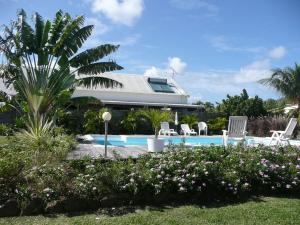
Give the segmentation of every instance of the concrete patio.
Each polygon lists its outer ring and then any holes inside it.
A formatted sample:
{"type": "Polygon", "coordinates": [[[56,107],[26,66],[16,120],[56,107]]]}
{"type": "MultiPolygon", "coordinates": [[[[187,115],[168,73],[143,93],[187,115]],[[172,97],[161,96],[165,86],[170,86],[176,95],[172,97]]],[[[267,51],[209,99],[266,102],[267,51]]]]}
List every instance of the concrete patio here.
{"type": "MultiPolygon", "coordinates": [[[[147,153],[147,146],[129,146],[125,147],[117,146],[108,146],[107,150],[107,154],[108,158],[116,159],[119,158],[136,158],[143,154],[147,153]]],[[[104,145],[88,144],[78,144],[76,148],[71,152],[68,154],[67,159],[80,159],[84,157],[88,157],[95,158],[103,157],[105,153],[105,150],[104,145]]]]}

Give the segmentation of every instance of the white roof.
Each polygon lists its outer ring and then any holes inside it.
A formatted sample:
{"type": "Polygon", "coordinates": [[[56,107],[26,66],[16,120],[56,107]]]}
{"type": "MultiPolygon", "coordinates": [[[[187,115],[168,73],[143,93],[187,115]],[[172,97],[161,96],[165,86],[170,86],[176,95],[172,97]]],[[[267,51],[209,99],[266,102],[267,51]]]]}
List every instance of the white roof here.
{"type": "MultiPolygon", "coordinates": [[[[101,77],[106,77],[117,81],[123,84],[123,88],[108,88],[98,87],[95,89],[99,91],[118,92],[136,93],[151,94],[158,94],[151,87],[148,81],[149,76],[146,76],[134,74],[108,73],[104,73],[101,77]]],[[[175,93],[158,93],[161,94],[183,95],[188,96],[186,92],[176,83],[174,79],[168,77],[163,79],[167,79],[167,83],[172,86],[173,89],[175,93]]],[[[83,90],[87,88],[82,87],[78,87],[77,90],[83,90]]]]}

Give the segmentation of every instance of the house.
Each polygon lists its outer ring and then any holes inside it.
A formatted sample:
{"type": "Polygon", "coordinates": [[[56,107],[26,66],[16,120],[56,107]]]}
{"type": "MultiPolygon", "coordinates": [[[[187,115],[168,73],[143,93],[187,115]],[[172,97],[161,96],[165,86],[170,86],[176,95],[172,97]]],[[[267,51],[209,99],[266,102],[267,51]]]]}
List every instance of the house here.
{"type": "Polygon", "coordinates": [[[284,113],[287,114],[292,110],[294,110],[298,108],[298,105],[287,105],[284,109],[284,113]]]}
{"type": "Polygon", "coordinates": [[[77,97],[90,96],[99,99],[103,105],[115,108],[124,108],[147,107],[169,108],[179,110],[177,109],[182,109],[190,111],[202,111],[204,107],[197,105],[193,105],[188,103],[189,96],[173,78],[163,78],[144,76],[140,75],[128,74],[105,73],[101,76],[115,80],[122,83],[123,87],[111,88],[99,87],[92,89],[88,89],[84,87],[77,87],[72,97],[77,97]]]}

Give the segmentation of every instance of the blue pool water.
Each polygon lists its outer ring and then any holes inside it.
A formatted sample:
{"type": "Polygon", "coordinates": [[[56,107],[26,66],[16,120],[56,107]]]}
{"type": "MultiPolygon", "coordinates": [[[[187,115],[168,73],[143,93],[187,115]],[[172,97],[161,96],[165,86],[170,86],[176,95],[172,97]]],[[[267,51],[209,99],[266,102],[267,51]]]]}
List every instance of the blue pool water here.
{"type": "MultiPolygon", "coordinates": [[[[172,136],[174,137],[163,137],[159,139],[165,139],[165,145],[172,144],[178,144],[185,143],[191,145],[210,145],[212,144],[217,145],[221,145],[222,143],[222,137],[218,136],[212,137],[176,137],[172,136]]],[[[143,136],[139,137],[135,136],[108,136],[108,145],[117,146],[130,146],[135,145],[142,146],[147,145],[147,136],[143,136]]],[[[102,135],[91,135],[94,139],[94,143],[102,145],[104,145],[104,136],[102,135]]]]}

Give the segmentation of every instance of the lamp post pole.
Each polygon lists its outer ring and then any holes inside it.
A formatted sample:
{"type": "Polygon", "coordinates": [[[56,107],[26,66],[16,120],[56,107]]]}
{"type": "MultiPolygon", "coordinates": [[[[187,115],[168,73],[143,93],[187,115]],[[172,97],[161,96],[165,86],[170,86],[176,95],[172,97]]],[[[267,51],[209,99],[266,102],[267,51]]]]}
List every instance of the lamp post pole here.
{"type": "Polygon", "coordinates": [[[108,121],[105,121],[105,159],[107,156],[107,140],[108,126],[108,121]]]}
{"type": "Polygon", "coordinates": [[[105,144],[104,142],[105,148],[104,156],[106,159],[107,155],[107,143],[108,127],[108,123],[111,119],[112,116],[111,115],[109,112],[104,112],[102,115],[102,119],[104,120],[105,128],[105,142],[104,140],[105,144]]]}

